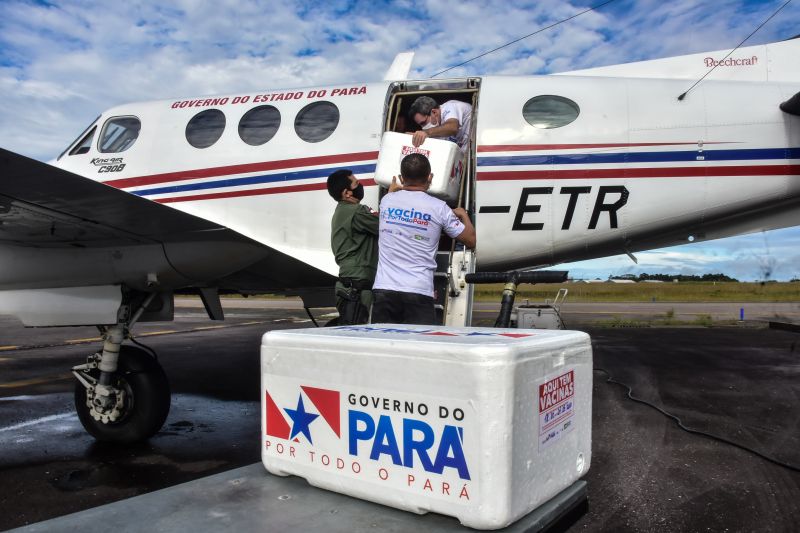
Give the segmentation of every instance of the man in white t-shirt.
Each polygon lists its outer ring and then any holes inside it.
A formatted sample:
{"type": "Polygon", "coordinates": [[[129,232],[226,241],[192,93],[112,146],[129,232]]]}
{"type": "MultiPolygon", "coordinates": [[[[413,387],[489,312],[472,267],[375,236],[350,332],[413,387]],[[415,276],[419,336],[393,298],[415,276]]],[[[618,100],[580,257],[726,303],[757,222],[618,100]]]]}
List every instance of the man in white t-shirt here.
{"type": "Polygon", "coordinates": [[[402,160],[400,169],[403,189],[384,195],[380,205],[379,239],[378,246],[379,258],[373,290],[374,299],[372,315],[372,323],[400,323],[433,325],[437,322],[434,307],[433,277],[436,267],[435,258],[442,230],[471,249],[477,244],[475,230],[466,211],[462,208],[450,209],[445,202],[427,194],[432,176],[430,164],[425,156],[418,154],[409,154],[402,160]]]}
{"type": "Polygon", "coordinates": [[[440,105],[432,98],[428,96],[420,96],[413,102],[409,112],[410,118],[423,129],[413,133],[412,144],[417,147],[424,143],[425,139],[429,137],[449,140],[456,143],[463,153],[468,149],[471,124],[472,105],[456,100],[450,100],[440,105]]]}

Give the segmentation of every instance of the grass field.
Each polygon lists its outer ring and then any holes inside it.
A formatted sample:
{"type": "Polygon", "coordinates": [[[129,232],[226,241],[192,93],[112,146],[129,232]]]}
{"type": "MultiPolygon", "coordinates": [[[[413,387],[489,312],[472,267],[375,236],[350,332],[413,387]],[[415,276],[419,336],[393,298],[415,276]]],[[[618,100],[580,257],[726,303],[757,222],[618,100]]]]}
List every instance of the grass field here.
{"type": "MultiPolygon", "coordinates": [[[[632,284],[592,283],[537,284],[519,284],[516,297],[518,302],[522,299],[529,299],[533,303],[540,303],[554,298],[560,288],[568,289],[568,302],[594,302],[800,302],[800,283],[780,282],[761,283],[753,282],[682,282],[678,283],[636,283],[632,284]]],[[[504,284],[475,285],[475,298],[479,301],[500,301],[504,284]]],[[[254,298],[282,299],[284,295],[259,295],[254,298]]],[[[225,294],[224,298],[240,298],[235,294],[225,294]]],[[[188,294],[183,297],[195,297],[188,294]]]]}
{"type": "MultiPolygon", "coordinates": [[[[577,283],[531,285],[523,284],[518,286],[517,300],[528,299],[537,303],[548,299],[552,300],[560,288],[568,289],[568,301],[573,302],[789,302],[800,301],[800,283],[784,283],[686,282],[678,283],[640,283],[630,284],[596,283],[591,284],[577,283]]],[[[475,296],[478,301],[499,301],[503,288],[502,284],[476,285],[475,296]]]]}

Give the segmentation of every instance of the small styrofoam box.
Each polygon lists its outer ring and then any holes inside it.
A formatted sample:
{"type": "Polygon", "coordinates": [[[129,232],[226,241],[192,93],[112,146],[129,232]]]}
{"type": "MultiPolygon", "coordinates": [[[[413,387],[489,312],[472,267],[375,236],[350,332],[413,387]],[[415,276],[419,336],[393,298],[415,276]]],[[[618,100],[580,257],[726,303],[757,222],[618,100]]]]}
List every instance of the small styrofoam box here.
{"type": "Polygon", "coordinates": [[[400,162],[407,155],[413,153],[420,153],[426,156],[430,163],[433,176],[428,193],[450,203],[457,201],[458,197],[462,170],[462,153],[456,144],[447,140],[428,138],[420,147],[414,147],[411,141],[412,136],[408,134],[395,132],[385,132],[382,138],[379,156],[374,176],[375,181],[382,186],[388,188],[392,181],[393,176],[400,176],[400,162]]]}
{"type": "Polygon", "coordinates": [[[403,325],[368,325],[272,331],[263,335],[261,351],[262,393],[262,462],[271,474],[301,476],[315,486],[421,514],[430,511],[457,517],[466,526],[483,529],[502,528],[530,512],[582,477],[589,470],[591,452],[592,351],[589,336],[583,332],[480,328],[457,328],[403,325]]]}

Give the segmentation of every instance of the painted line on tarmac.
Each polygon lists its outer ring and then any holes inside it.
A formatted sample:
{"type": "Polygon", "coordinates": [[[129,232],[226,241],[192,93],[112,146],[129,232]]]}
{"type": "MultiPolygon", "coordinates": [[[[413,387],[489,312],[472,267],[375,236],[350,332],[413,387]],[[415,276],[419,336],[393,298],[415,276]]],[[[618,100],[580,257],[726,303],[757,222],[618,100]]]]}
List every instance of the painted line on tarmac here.
{"type": "Polygon", "coordinates": [[[67,380],[73,378],[72,374],[64,374],[60,375],[38,378],[33,378],[31,379],[5,383],[0,383],[0,389],[18,388],[35,385],[67,380]]]}
{"type": "MultiPolygon", "coordinates": [[[[184,330],[168,330],[145,332],[134,335],[134,338],[196,332],[212,329],[223,329],[273,323],[279,322],[279,320],[252,321],[228,325],[208,326],[197,327],[184,330]]],[[[30,345],[8,346],[0,347],[0,350],[9,351],[19,351],[85,344],[97,342],[101,342],[103,338],[98,337],[94,338],[74,339],[55,343],[36,345],[30,345]]]]}
{"type": "Polygon", "coordinates": [[[66,413],[46,416],[41,418],[20,423],[10,426],[0,428],[0,432],[11,431],[34,425],[73,417],[77,418],[77,414],[73,413],[66,413]]]}
{"type": "Polygon", "coordinates": [[[143,332],[136,335],[133,337],[152,336],[156,336],[177,333],[182,332],[178,330],[160,330],[162,331],[157,331],[143,332]]]}
{"type": "Polygon", "coordinates": [[[95,337],[91,338],[75,339],[64,341],[67,344],[78,344],[92,342],[97,342],[102,341],[102,337],[95,337]]]}

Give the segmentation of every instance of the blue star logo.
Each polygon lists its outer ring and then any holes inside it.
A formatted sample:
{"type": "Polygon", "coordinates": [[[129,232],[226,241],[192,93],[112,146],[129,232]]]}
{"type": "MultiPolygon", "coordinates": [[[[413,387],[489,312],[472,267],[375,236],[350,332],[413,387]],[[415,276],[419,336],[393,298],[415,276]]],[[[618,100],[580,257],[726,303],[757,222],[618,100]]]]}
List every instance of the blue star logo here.
{"type": "Polygon", "coordinates": [[[299,396],[297,408],[293,410],[294,409],[283,408],[292,420],[292,428],[289,440],[291,440],[297,435],[301,433],[308,439],[309,443],[313,444],[310,433],[309,424],[320,415],[307,412],[304,407],[302,394],[299,396]]]}

